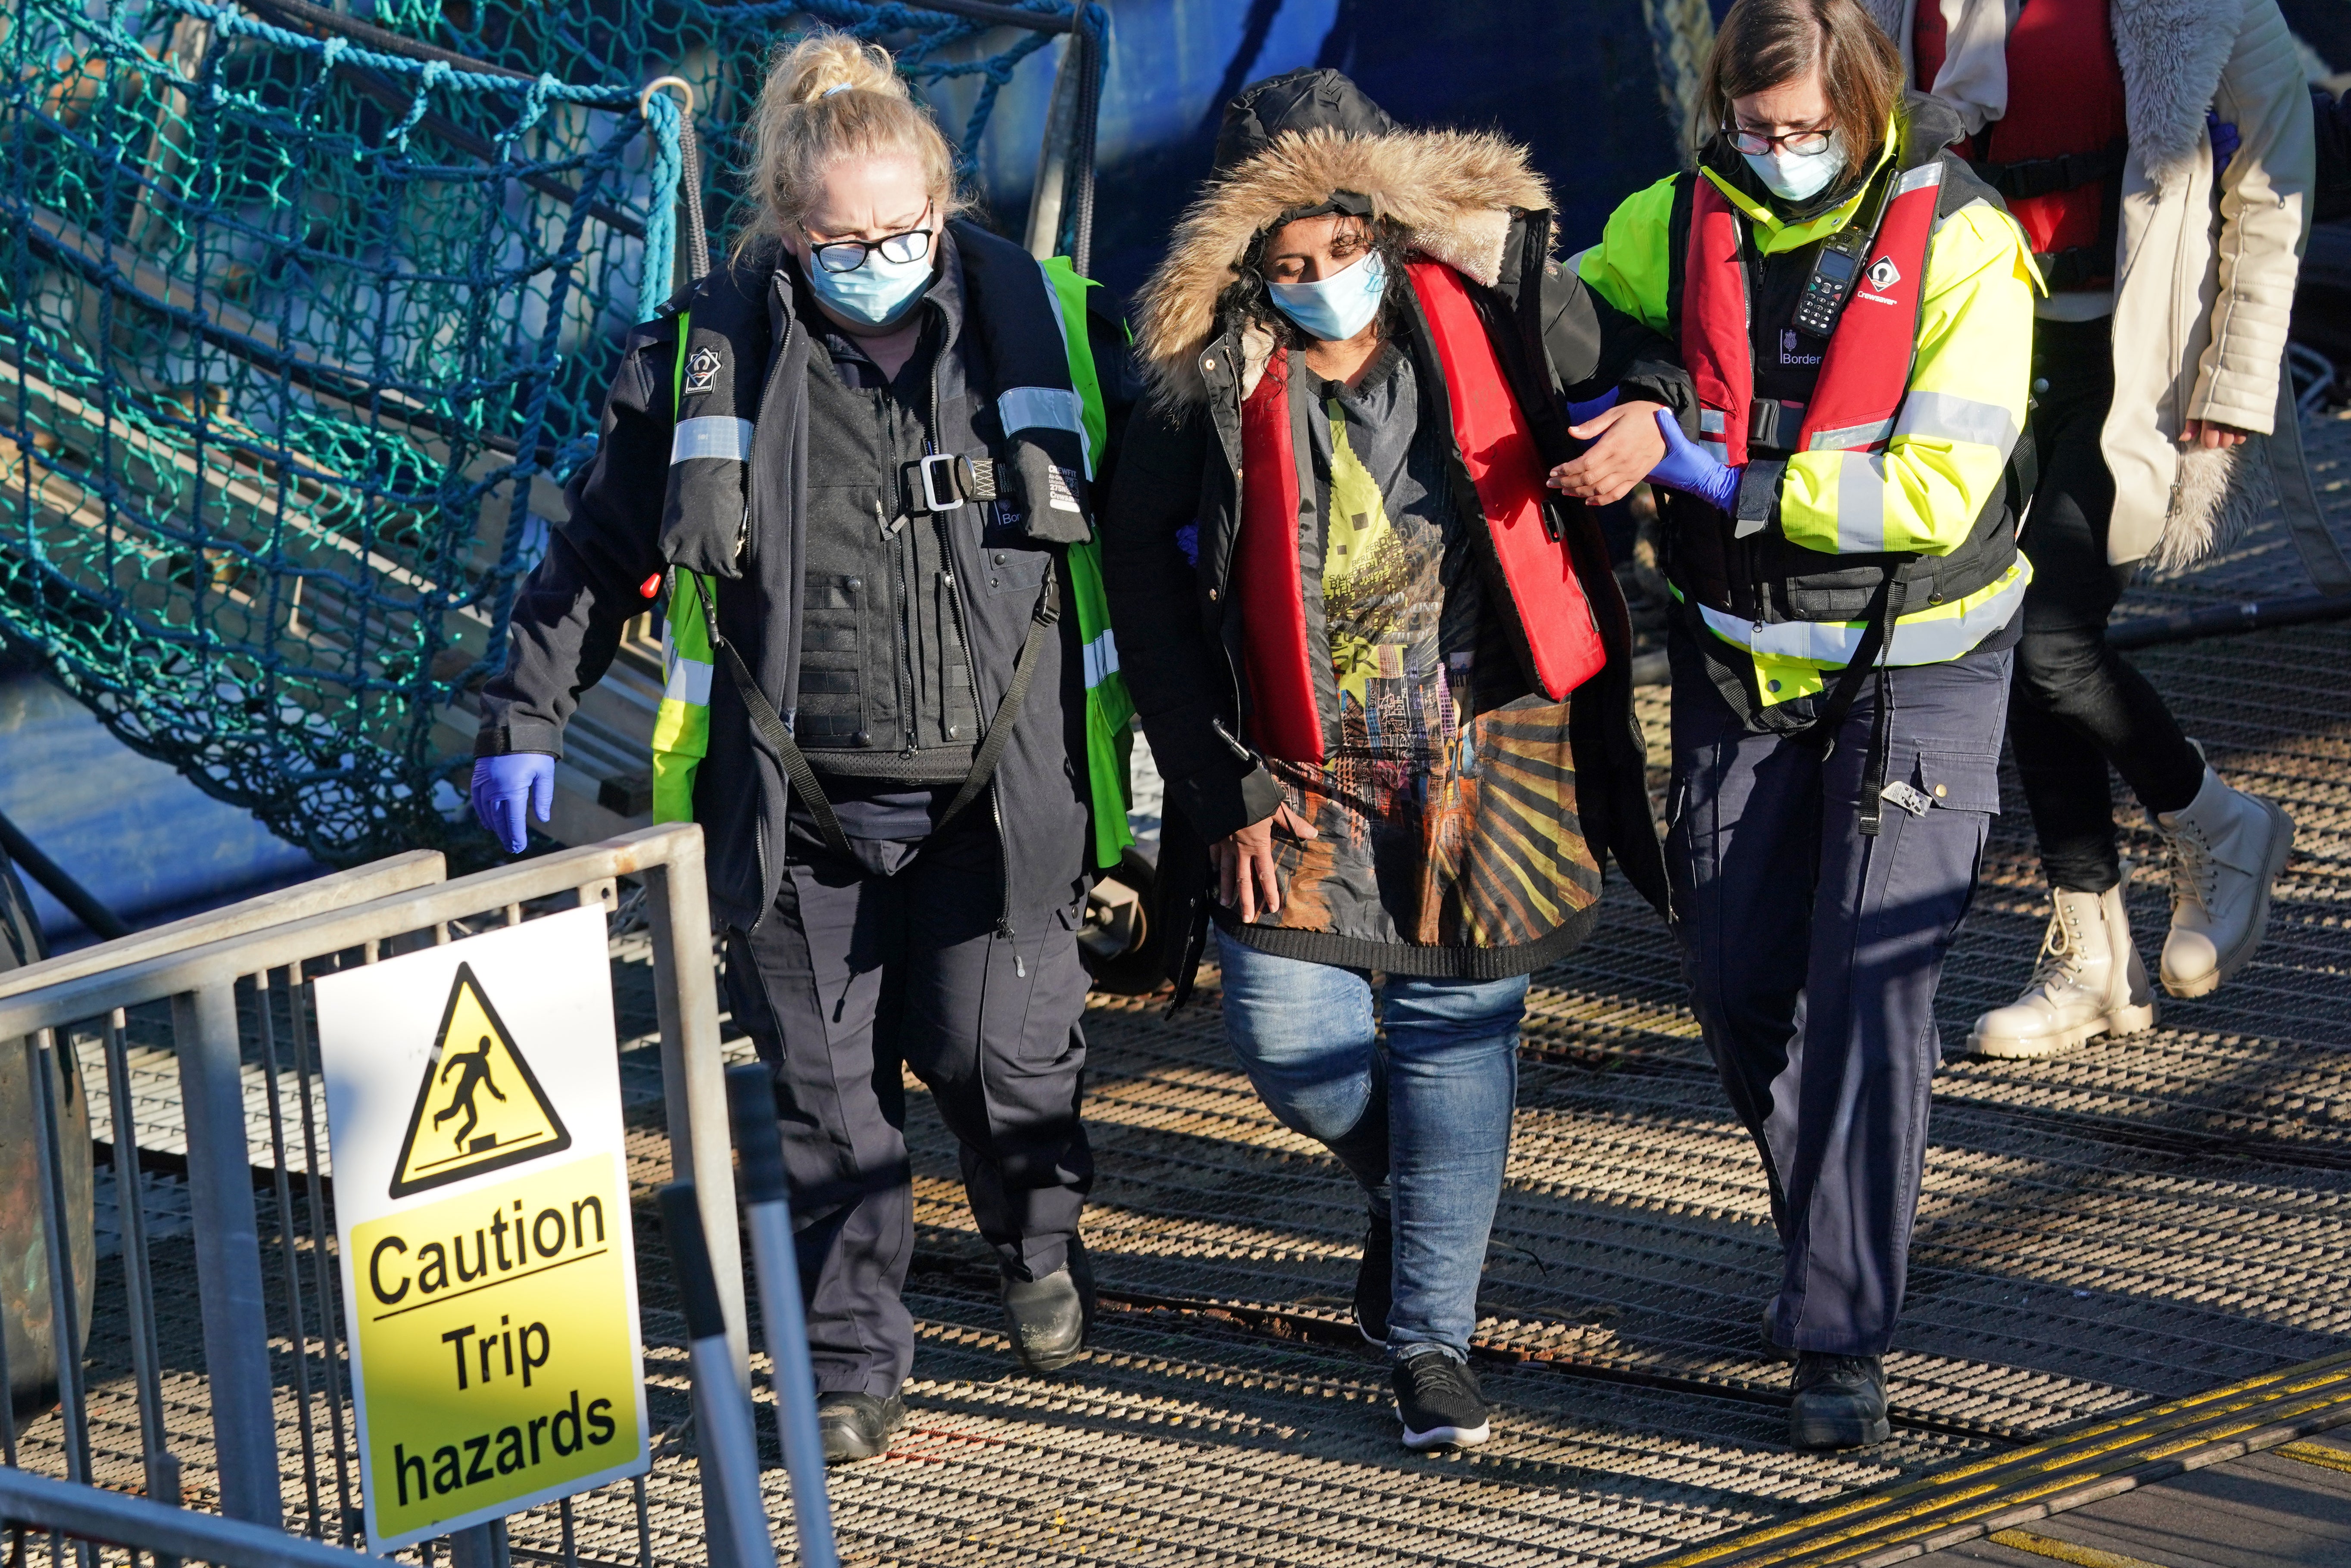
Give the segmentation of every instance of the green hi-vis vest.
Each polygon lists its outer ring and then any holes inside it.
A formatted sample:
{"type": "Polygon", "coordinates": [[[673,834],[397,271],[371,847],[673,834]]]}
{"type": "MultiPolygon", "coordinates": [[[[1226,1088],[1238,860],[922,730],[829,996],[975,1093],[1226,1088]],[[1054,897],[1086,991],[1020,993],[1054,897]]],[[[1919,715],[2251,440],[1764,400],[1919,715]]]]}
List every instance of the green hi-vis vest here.
{"type": "MultiPolygon", "coordinates": [[[[1134,704],[1121,675],[1103,583],[1097,539],[1063,545],[1065,606],[1074,609],[1082,648],[1088,771],[1094,826],[1094,861],[1104,869],[1115,867],[1134,838],[1128,821],[1134,704]]],[[[707,752],[714,654],[703,607],[711,585],[700,573],[672,570],[663,638],[664,685],[653,735],[653,817],[656,823],[692,820],[695,773],[707,752]]],[[[1107,421],[1087,328],[1086,289],[1097,286],[1077,275],[1066,258],[1055,257],[1040,264],[1040,281],[1050,292],[1076,400],[1085,476],[1091,482],[1107,439],[1107,421]]],[[[673,378],[673,418],[683,382],[690,316],[680,316],[678,365],[673,378]]]]}

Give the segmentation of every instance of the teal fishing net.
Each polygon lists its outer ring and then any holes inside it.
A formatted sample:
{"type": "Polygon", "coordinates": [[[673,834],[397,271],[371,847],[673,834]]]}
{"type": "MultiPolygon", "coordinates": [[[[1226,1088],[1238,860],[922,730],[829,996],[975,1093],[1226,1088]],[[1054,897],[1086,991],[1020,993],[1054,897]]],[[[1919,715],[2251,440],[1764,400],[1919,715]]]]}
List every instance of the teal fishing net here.
{"type": "MultiPolygon", "coordinates": [[[[461,699],[501,658],[514,586],[542,553],[562,481],[593,452],[597,407],[622,333],[671,291],[681,159],[680,102],[643,85],[674,73],[694,85],[712,238],[726,238],[735,134],[774,44],[810,18],[889,41],[918,84],[978,78],[958,140],[973,148],[1013,67],[1050,37],[981,23],[900,5],[606,0],[384,0],[362,18],[286,0],[217,6],[202,0],[0,0],[0,623],[124,739],[333,864],[414,846],[481,846],[463,804],[473,725],[461,699]]],[[[1021,10],[1067,16],[1067,5],[1034,0],[1021,10]]]]}

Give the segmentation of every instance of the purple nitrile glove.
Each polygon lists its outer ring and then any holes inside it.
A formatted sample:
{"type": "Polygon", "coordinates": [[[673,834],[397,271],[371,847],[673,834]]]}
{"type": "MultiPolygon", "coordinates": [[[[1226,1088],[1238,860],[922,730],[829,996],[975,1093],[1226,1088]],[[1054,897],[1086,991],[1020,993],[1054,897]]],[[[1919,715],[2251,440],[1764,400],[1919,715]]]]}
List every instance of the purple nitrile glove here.
{"type": "Polygon", "coordinates": [[[1658,409],[1655,416],[1667,445],[1666,454],[1646,476],[1649,483],[1696,496],[1729,514],[1735,507],[1743,467],[1724,464],[1685,436],[1672,412],[1658,409]]]}
{"type": "Polygon", "coordinates": [[[555,758],[545,753],[517,753],[477,759],[470,787],[471,801],[479,821],[511,853],[520,854],[527,843],[526,809],[542,824],[550,820],[555,758]]]}
{"type": "Polygon", "coordinates": [[[2220,179],[2241,143],[2241,134],[2235,123],[2220,120],[2215,112],[2208,110],[2207,122],[2213,154],[2215,180],[2220,179]]]}

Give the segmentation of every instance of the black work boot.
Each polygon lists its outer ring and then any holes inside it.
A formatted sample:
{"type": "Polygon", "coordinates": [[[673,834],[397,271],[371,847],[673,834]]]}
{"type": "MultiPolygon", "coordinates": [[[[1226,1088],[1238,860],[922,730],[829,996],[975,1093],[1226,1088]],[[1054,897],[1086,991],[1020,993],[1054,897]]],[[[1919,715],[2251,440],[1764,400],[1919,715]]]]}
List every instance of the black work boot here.
{"type": "Polygon", "coordinates": [[[1080,1354],[1095,1309],[1095,1291],[1091,1268],[1081,1240],[1072,1236],[1065,1266],[1040,1279],[1021,1282],[1004,1275],[1000,1286],[1000,1298],[1013,1350],[1024,1367],[1031,1373],[1050,1373],[1071,1364],[1080,1354]]]}
{"type": "Polygon", "coordinates": [[[1865,1448],[1886,1440],[1890,1432],[1882,1358],[1802,1351],[1796,1355],[1788,1427],[1790,1446],[1800,1449],[1830,1450],[1865,1448]]]}
{"type": "Polygon", "coordinates": [[[904,1420],[904,1405],[896,1394],[884,1399],[856,1392],[835,1391],[820,1394],[816,1413],[825,1464],[831,1465],[873,1458],[885,1452],[904,1420]]]}
{"type": "Polygon", "coordinates": [[[1374,1345],[1385,1346],[1393,1297],[1394,1242],[1392,1222],[1388,1217],[1373,1211],[1369,1220],[1354,1288],[1353,1314],[1362,1337],[1374,1345]]]}

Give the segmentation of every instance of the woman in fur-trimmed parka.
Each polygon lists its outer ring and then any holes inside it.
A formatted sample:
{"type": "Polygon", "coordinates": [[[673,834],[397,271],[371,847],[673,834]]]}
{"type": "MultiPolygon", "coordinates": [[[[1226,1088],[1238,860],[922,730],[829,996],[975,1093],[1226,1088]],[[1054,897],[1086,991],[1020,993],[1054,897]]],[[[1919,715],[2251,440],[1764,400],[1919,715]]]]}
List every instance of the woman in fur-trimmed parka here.
{"type": "Polygon", "coordinates": [[[1228,109],[1213,180],[1140,299],[1139,346],[1156,406],[1134,417],[1106,517],[1104,569],[1123,670],[1167,786],[1161,926],[1186,990],[1213,916],[1228,1034],[1259,1091],[1284,1123],[1328,1146],[1367,1193],[1369,1220],[1354,1311],[1365,1337],[1391,1346],[1404,1441],[1415,1449],[1485,1441],[1490,1426],[1466,1355],[1514,1106],[1516,1038],[1531,971],[1573,947],[1593,924],[1607,854],[1662,908],[1662,877],[1630,707],[1627,619],[1584,501],[1628,490],[1663,449],[1649,410],[1687,396],[1678,369],[1640,357],[1664,345],[1599,303],[1552,259],[1548,193],[1520,150],[1494,136],[1401,130],[1335,71],[1311,71],[1257,84],[1228,109]]]}
{"type": "Polygon", "coordinates": [[[2038,303],[2030,435],[2041,478],[2021,542],[2036,572],[2024,603],[2009,730],[2051,888],[2052,913],[2041,961],[2018,1001],[1980,1017],[1970,1044],[1996,1057],[2044,1057],[2100,1033],[2132,1034],[2155,1024],[2157,1002],[2126,919],[2107,766],[2127,782],[2171,847],[2173,914],[2157,968],[2164,988],[2181,998],[2206,995],[2241,968],[2262,939],[2272,880],[2286,864],[2294,826],[2275,804],[2230,787],[2207,763],[2151,684],[2106,643],[2106,619],[2137,571],[2189,566],[2221,545],[2276,490],[2306,559],[2331,591],[2351,582],[2318,517],[2301,453],[2284,353],[2315,155],[2302,59],[2274,0],[1865,0],[1867,10],[1900,46],[1910,82],[1958,109],[1968,134],[1957,144],[2023,224],[2050,292],[2038,303]]]}

